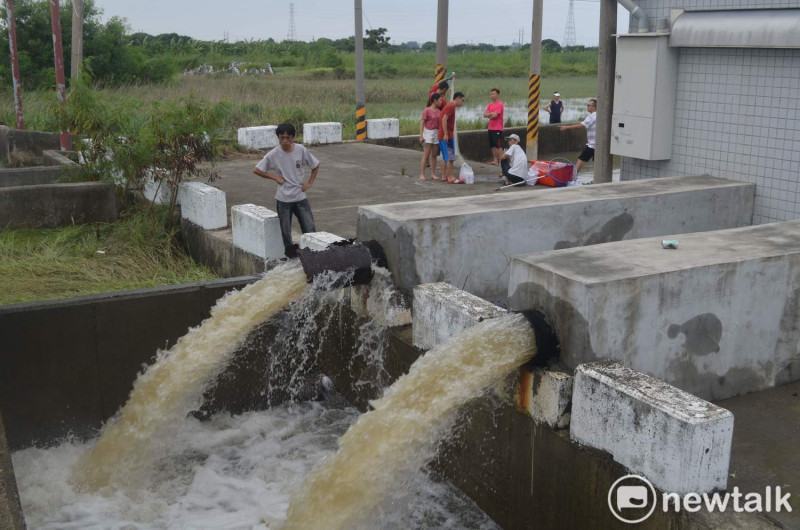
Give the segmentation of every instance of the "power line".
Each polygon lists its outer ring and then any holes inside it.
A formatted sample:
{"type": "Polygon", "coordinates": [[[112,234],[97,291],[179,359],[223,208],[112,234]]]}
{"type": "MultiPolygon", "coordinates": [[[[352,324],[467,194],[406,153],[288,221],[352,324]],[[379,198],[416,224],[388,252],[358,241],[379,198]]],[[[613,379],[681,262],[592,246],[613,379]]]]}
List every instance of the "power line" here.
{"type": "Polygon", "coordinates": [[[569,0],[569,6],[567,19],[563,43],[564,46],[576,46],[576,34],[574,12],[574,0],[569,0]]]}

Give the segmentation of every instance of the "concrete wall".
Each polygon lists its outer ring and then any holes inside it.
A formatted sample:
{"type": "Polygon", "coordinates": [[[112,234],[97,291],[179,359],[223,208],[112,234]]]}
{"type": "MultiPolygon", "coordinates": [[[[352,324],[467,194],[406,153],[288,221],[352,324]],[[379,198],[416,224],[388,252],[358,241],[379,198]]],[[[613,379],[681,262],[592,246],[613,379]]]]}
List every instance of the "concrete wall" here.
{"type": "Polygon", "coordinates": [[[183,246],[196,263],[207,266],[222,277],[231,277],[260,274],[267,270],[268,264],[265,259],[234,246],[232,229],[225,229],[209,231],[185,219],[181,219],[181,237],[183,246]]]}
{"type": "Polygon", "coordinates": [[[0,528],[7,530],[25,530],[25,524],[15,479],[12,460],[11,460],[2,417],[0,413],[0,528]]]}
{"type": "Polygon", "coordinates": [[[108,223],[116,220],[118,211],[114,184],[108,183],[92,182],[88,183],[58,184],[0,187],[0,226],[29,227],[53,227],[98,222],[108,223]]]}
{"type": "MultiPolygon", "coordinates": [[[[586,133],[584,129],[560,132],[557,125],[540,125],[539,134],[539,150],[540,158],[548,159],[548,155],[561,154],[567,152],[581,151],[586,143],[586,133]]],[[[458,131],[459,150],[465,159],[483,162],[490,158],[487,131],[483,130],[458,131]]],[[[374,140],[367,140],[367,142],[382,145],[420,150],[419,135],[408,135],[399,137],[374,140]]],[[[526,127],[512,127],[504,130],[505,135],[516,134],[520,136],[522,149],[526,148],[526,127]]]]}
{"type": "MultiPolygon", "coordinates": [[[[44,150],[60,150],[60,133],[22,130],[0,126],[0,154],[8,159],[10,165],[24,164],[29,165],[40,165],[44,163],[42,159],[44,150]]],[[[79,136],[71,135],[72,146],[79,140],[79,136]]]]}
{"type": "Polygon", "coordinates": [[[800,220],[731,230],[683,235],[677,250],[662,250],[659,239],[644,239],[516,257],[512,262],[509,284],[509,307],[513,309],[538,309],[549,316],[561,343],[562,360],[570,367],[601,358],[611,358],[635,370],[646,373],[705,399],[720,399],[800,380],[800,220]]]}
{"type": "Polygon", "coordinates": [[[698,176],[643,182],[616,183],[548,190],[525,190],[497,194],[360,207],[357,234],[359,240],[377,240],[384,248],[395,283],[403,290],[409,290],[421,283],[445,282],[484,298],[505,297],[508,286],[508,267],[512,256],[528,253],[659,235],[684,233],[750,225],[754,186],[706,176],[698,176]]]}
{"type": "Polygon", "coordinates": [[[0,306],[0,406],[6,425],[9,447],[13,450],[32,445],[43,444],[71,433],[80,437],[93,433],[125,402],[142,364],[151,362],[158,349],[173,345],[187,330],[209,316],[209,310],[224,293],[253,281],[251,277],[129,291],[61,300],[0,306]]]}
{"type": "MultiPolygon", "coordinates": [[[[641,179],[703,172],[713,175],[757,184],[754,223],[763,223],[800,218],[800,84],[796,83],[800,75],[800,49],[681,48],[679,53],[672,158],[665,161],[649,161],[623,158],[621,180],[641,179]]],[[[781,0],[729,0],[725,2],[710,2],[706,0],[642,0],[636,3],[649,14],[652,26],[658,17],[669,17],[671,9],[699,10],[789,8],[800,8],[800,2],[781,0]]]]}
{"type": "Polygon", "coordinates": [[[0,187],[24,186],[48,184],[53,184],[64,179],[69,178],[72,168],[57,166],[37,166],[35,167],[11,168],[0,169],[0,187]]]}

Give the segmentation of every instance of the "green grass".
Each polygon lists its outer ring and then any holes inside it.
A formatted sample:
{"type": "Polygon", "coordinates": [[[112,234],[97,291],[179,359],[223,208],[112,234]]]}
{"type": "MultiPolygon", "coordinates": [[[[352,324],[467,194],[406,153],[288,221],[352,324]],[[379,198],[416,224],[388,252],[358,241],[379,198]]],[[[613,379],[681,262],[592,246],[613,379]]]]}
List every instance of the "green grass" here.
{"type": "Polygon", "coordinates": [[[145,206],[130,212],[113,224],[71,226],[57,229],[29,229],[5,230],[0,232],[0,304],[60,298],[121,290],[208,280],[217,277],[208,269],[197,265],[176,246],[174,238],[164,231],[164,209],[149,212],[145,206]]]}
{"type": "MultiPolygon", "coordinates": [[[[301,130],[303,123],[332,121],[343,123],[343,138],[355,138],[355,91],[353,79],[307,78],[307,71],[292,71],[292,76],[278,70],[279,75],[258,77],[222,75],[198,76],[179,76],[173,82],[162,85],[131,85],[98,89],[99,97],[108,104],[121,109],[132,109],[143,117],[152,103],[194,96],[199,100],[228,103],[220,136],[234,141],[237,128],[291,121],[301,130]]],[[[368,118],[401,117],[401,134],[411,134],[418,131],[418,120],[403,117],[423,110],[428,89],[433,85],[431,77],[371,79],[366,80],[368,118]]],[[[493,87],[500,87],[504,101],[527,99],[528,75],[524,73],[517,77],[456,77],[456,89],[465,93],[470,105],[488,101],[488,90],[493,87]]],[[[24,93],[26,127],[34,130],[58,130],[52,111],[55,95],[51,90],[24,93]]],[[[542,79],[542,93],[547,101],[554,90],[559,90],[565,98],[592,96],[596,93],[596,75],[544,75],[542,79]]],[[[0,122],[14,123],[14,107],[10,92],[0,93],[0,122]]],[[[479,121],[474,123],[461,123],[462,130],[485,127],[485,123],[479,121]]]]}

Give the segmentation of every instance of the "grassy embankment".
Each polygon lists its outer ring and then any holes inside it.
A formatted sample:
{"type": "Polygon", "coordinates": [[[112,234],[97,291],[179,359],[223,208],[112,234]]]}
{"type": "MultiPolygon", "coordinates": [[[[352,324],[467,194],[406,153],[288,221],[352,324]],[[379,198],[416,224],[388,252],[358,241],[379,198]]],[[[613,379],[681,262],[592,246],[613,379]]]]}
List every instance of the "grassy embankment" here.
{"type": "MultiPolygon", "coordinates": [[[[150,112],[150,103],[194,96],[201,100],[227,103],[222,135],[234,142],[237,128],[290,121],[301,127],[302,123],[331,121],[343,123],[343,137],[350,140],[355,136],[354,85],[352,77],[353,54],[343,54],[344,69],[277,67],[275,76],[235,76],[228,74],[197,76],[178,76],[170,83],[159,85],[132,85],[98,88],[101,98],[110,104],[133,109],[143,114],[150,112]]],[[[417,113],[421,113],[428,90],[432,84],[433,54],[366,54],[367,118],[399,117],[401,121],[401,135],[418,131],[417,113]]],[[[524,52],[468,53],[451,55],[448,68],[457,72],[456,89],[467,94],[467,105],[488,103],[488,89],[494,86],[500,87],[504,101],[527,100],[529,55],[524,52]]],[[[544,54],[542,61],[542,93],[546,101],[554,90],[559,90],[564,97],[590,97],[596,92],[596,51],[544,54]]],[[[27,128],[39,130],[57,130],[52,111],[55,95],[50,90],[24,93],[25,116],[27,128]]],[[[0,93],[0,122],[14,123],[11,92],[0,93]]],[[[210,58],[207,62],[220,65],[235,59],[258,63],[258,58],[210,58]]],[[[459,122],[463,130],[486,127],[483,119],[473,122],[459,122]]],[[[509,122],[508,127],[524,124],[509,122]]]]}
{"type": "Polygon", "coordinates": [[[142,208],[137,211],[129,211],[114,224],[72,226],[56,229],[24,229],[0,231],[0,304],[69,297],[120,290],[201,281],[216,278],[211,271],[196,264],[175,245],[175,240],[164,229],[164,208],[152,211],[142,208]]]}

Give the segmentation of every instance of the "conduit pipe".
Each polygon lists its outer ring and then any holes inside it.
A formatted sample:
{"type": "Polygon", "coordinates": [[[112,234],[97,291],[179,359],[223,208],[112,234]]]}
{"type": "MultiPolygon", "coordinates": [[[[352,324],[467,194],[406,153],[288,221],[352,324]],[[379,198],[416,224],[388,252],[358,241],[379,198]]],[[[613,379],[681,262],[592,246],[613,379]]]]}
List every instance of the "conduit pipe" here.
{"type": "Polygon", "coordinates": [[[331,244],[327,249],[319,251],[307,249],[298,249],[296,253],[310,284],[314,278],[325,272],[340,272],[353,271],[353,275],[349,277],[344,277],[330,286],[330,288],[340,288],[355,285],[364,285],[369,283],[373,277],[372,264],[386,268],[387,262],[384,252],[380,244],[375,241],[356,243],[347,240],[331,244]]]}
{"type": "Polygon", "coordinates": [[[638,20],[638,33],[649,33],[649,17],[646,12],[642,9],[632,0],[618,0],[618,3],[627,9],[633,17],[638,20]]]}

